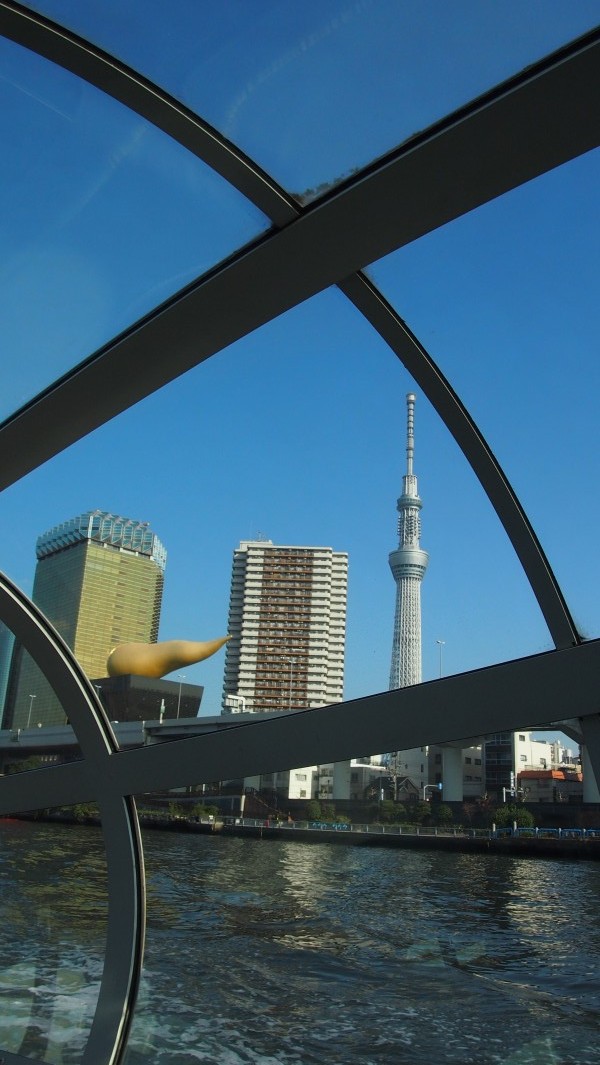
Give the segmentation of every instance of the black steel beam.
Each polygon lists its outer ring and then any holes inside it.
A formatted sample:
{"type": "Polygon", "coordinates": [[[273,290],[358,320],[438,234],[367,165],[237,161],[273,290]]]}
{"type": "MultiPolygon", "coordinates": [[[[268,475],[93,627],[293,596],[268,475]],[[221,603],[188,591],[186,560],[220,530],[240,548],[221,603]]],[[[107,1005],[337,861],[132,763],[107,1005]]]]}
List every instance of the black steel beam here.
{"type": "Polygon", "coordinates": [[[477,476],[512,544],[534,593],[556,647],[568,647],[580,642],[576,627],[554,574],[536,535],[509,481],[496,458],[459,398],[436,364],[411,331],[373,285],[360,273],[339,284],[341,289],[393,350],[432,404],[453,436],[477,476]]]}
{"type": "Polygon", "coordinates": [[[597,35],[537,67],[509,87],[504,87],[352,180],[283,229],[259,241],[193,285],[88,360],[0,427],[0,488],[7,486],[76,440],[221,349],[299,303],[399,247],[597,145],[600,140],[600,122],[597,109],[599,44],[597,35]]]}

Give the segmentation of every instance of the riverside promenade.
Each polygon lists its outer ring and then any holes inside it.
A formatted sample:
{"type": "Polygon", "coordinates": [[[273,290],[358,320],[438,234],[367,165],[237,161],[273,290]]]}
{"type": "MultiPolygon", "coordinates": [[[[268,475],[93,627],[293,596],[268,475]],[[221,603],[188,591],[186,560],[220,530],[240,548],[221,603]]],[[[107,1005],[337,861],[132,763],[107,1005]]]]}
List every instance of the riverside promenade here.
{"type": "MultiPolygon", "coordinates": [[[[228,817],[223,818],[187,816],[142,808],[137,812],[142,829],[218,836],[321,844],[326,843],[339,845],[405,848],[423,850],[563,859],[600,860],[600,828],[554,827],[478,829],[449,826],[359,824],[301,821],[278,821],[271,819],[228,817]]],[[[93,813],[75,817],[72,809],[62,808],[35,814],[23,814],[1,820],[42,820],[48,822],[74,823],[100,827],[100,819],[93,813]]]]}
{"type": "MultiPolygon", "coordinates": [[[[441,850],[458,852],[570,859],[600,860],[600,828],[528,828],[464,829],[460,827],[441,827],[409,825],[353,824],[300,821],[277,821],[265,819],[231,817],[223,820],[196,822],[186,819],[177,819],[168,827],[184,829],[183,820],[188,831],[212,832],[227,836],[331,844],[441,850]]],[[[167,828],[164,822],[153,827],[167,828]]]]}

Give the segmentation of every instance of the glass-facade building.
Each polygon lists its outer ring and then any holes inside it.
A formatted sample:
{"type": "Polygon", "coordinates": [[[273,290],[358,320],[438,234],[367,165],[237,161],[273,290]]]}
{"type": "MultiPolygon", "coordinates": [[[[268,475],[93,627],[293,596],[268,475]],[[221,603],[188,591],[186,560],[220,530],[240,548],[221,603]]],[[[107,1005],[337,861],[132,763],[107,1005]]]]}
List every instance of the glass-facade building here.
{"type": "MultiPolygon", "coordinates": [[[[157,641],[166,561],[165,549],[148,524],[100,511],[91,511],[63,523],[41,535],[36,544],[37,563],[32,598],[64,639],[89,678],[105,677],[108,653],[119,643],[134,641],[148,643],[157,641]]],[[[40,723],[45,725],[62,723],[67,715],[29,655],[17,647],[15,651],[4,718],[4,727],[18,728],[40,723]]]]}

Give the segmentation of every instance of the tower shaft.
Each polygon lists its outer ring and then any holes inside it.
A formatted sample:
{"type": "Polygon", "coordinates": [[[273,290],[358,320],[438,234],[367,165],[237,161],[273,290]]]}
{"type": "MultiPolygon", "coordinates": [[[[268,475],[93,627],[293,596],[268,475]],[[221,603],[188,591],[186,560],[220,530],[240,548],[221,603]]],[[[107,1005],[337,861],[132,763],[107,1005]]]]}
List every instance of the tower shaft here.
{"type": "Polygon", "coordinates": [[[397,501],[398,517],[398,548],[389,555],[389,563],[397,587],[394,629],[389,688],[393,689],[420,683],[422,678],[421,663],[421,617],[420,588],[428,563],[428,554],[420,548],[420,511],[423,504],[418,494],[417,479],[413,472],[414,444],[414,415],[415,395],[410,392],[407,396],[407,437],[406,450],[407,472],[403,479],[402,494],[397,501]]]}

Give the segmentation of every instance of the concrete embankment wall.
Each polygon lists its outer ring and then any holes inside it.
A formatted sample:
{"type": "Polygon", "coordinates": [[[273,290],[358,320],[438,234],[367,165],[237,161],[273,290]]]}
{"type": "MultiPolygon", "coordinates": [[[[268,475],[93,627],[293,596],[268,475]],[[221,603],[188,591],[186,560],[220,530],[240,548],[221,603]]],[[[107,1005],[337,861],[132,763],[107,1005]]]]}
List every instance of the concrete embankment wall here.
{"type": "MultiPolygon", "coordinates": [[[[373,826],[355,826],[344,828],[288,825],[257,821],[250,823],[237,819],[230,822],[197,820],[183,817],[161,817],[140,813],[140,822],[143,829],[201,834],[293,842],[325,843],[350,846],[367,846],[439,850],[454,852],[568,859],[600,860],[600,836],[583,837],[545,836],[542,828],[539,835],[502,835],[496,838],[484,831],[463,833],[457,830],[428,828],[399,831],[393,827],[373,826]]],[[[18,820],[39,820],[83,824],[100,828],[100,822],[96,817],[77,818],[65,810],[44,816],[20,814],[18,820]]]]}
{"type": "Polygon", "coordinates": [[[344,830],[313,828],[289,828],[272,825],[260,825],[224,824],[220,830],[223,835],[278,840],[346,845],[445,850],[451,852],[499,854],[504,855],[596,860],[600,859],[600,839],[569,839],[503,836],[499,838],[491,838],[483,835],[451,834],[427,832],[413,833],[408,832],[344,830]]]}

